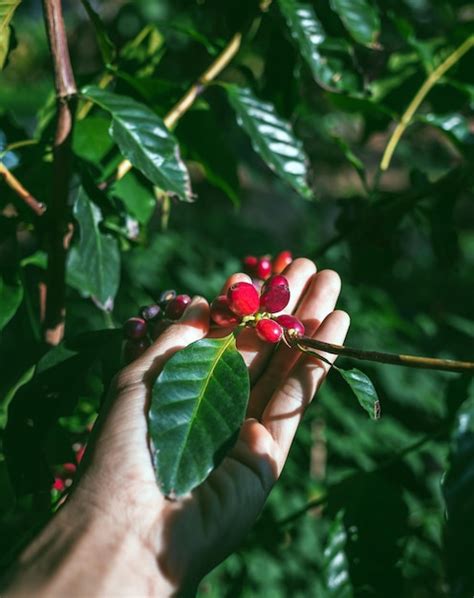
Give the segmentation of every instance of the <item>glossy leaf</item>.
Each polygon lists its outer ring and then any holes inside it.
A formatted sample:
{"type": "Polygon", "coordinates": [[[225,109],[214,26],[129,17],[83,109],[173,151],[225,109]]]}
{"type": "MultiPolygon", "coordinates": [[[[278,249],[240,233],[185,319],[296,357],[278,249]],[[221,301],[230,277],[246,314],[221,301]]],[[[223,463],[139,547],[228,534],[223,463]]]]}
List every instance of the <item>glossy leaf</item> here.
{"type": "Polygon", "coordinates": [[[82,3],[95,30],[97,40],[102,58],[105,65],[109,65],[114,62],[116,54],[116,49],[108,34],[104,24],[98,14],[93,8],[88,0],[81,0],[82,3]]]}
{"type": "Polygon", "coordinates": [[[304,151],[301,141],[296,138],[289,123],[278,116],[273,105],[257,98],[250,89],[239,87],[235,85],[225,85],[229,100],[237,115],[237,120],[239,124],[249,135],[254,148],[273,171],[293,187],[303,198],[312,198],[312,192],[307,183],[307,169],[308,159],[304,151]]]}
{"type": "Polygon", "coordinates": [[[109,305],[114,298],[118,288],[120,276],[120,255],[117,241],[112,237],[101,232],[99,227],[102,217],[99,209],[88,197],[82,188],[74,205],[73,214],[79,225],[79,241],[70,249],[67,272],[69,284],[81,292],[94,297],[103,306],[109,305]]]}
{"type": "Polygon", "coordinates": [[[10,24],[15,11],[21,3],[21,0],[0,0],[0,70],[2,70],[5,64],[8,53],[11,33],[10,28],[10,24]]]}
{"type": "Polygon", "coordinates": [[[0,331],[13,318],[23,299],[23,287],[20,281],[15,277],[8,277],[0,274],[0,331]]]}
{"type": "Polygon", "coordinates": [[[474,150],[474,135],[470,128],[470,123],[464,116],[458,113],[438,114],[430,113],[418,118],[420,120],[437,128],[450,138],[453,142],[460,146],[469,146],[474,150]]]}
{"type": "Polygon", "coordinates": [[[352,586],[349,574],[349,566],[345,550],[347,539],[347,535],[343,520],[343,513],[339,512],[336,516],[330,527],[326,544],[323,555],[323,580],[322,597],[327,598],[331,597],[338,598],[351,598],[353,594],[352,586]]]}
{"type": "Polygon", "coordinates": [[[331,7],[339,16],[345,27],[354,39],[361,44],[369,46],[373,46],[376,42],[380,29],[380,18],[371,0],[330,0],[331,7]]]}
{"type": "Polygon", "coordinates": [[[150,219],[156,207],[157,202],[151,188],[149,188],[143,183],[147,182],[142,180],[133,172],[130,172],[120,180],[115,182],[112,188],[113,194],[122,200],[130,214],[136,218],[142,224],[146,224],[150,219]]]}
{"type": "Polygon", "coordinates": [[[373,384],[367,375],[357,369],[344,370],[340,368],[335,368],[351,389],[357,398],[362,408],[369,414],[370,418],[375,420],[380,417],[380,402],[377,393],[373,384]]]}
{"type": "Polygon", "coordinates": [[[330,56],[328,49],[323,46],[328,42],[328,38],[313,8],[310,4],[301,3],[295,0],[278,0],[280,8],[284,16],[291,34],[297,45],[301,54],[308,65],[315,79],[322,87],[335,91],[354,88],[356,84],[353,77],[348,78],[344,72],[344,66],[342,61],[330,56]]]}
{"type": "Polygon", "coordinates": [[[191,192],[189,175],[185,166],[181,159],[177,142],[173,135],[169,132],[161,119],[149,108],[131,98],[113,93],[96,87],[88,87],[83,90],[83,96],[89,99],[111,114],[113,121],[109,132],[118,145],[123,155],[154,184],[164,190],[176,194],[181,200],[191,201],[191,192]]]}
{"type": "Polygon", "coordinates": [[[474,595],[474,571],[472,567],[472,555],[474,551],[474,521],[473,517],[474,507],[474,382],[471,382],[467,399],[458,410],[454,423],[451,440],[451,445],[448,470],[443,481],[443,492],[447,511],[446,534],[447,572],[450,585],[450,597],[459,598],[474,595]]]}
{"type": "Polygon", "coordinates": [[[184,495],[203,482],[212,470],[217,466],[236,439],[246,411],[249,394],[249,382],[248,371],[242,357],[236,348],[234,335],[219,339],[203,339],[178,352],[168,361],[153,388],[149,419],[149,427],[158,482],[163,494],[175,496],[184,495]]]}

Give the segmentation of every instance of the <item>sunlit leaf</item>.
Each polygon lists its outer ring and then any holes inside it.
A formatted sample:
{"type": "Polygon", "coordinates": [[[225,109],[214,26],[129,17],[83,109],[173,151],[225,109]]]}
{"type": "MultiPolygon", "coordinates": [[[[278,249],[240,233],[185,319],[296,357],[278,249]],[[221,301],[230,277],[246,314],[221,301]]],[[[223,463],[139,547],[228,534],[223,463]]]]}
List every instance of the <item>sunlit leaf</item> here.
{"type": "Polygon", "coordinates": [[[10,42],[11,33],[10,28],[10,23],[13,17],[15,11],[21,3],[21,0],[0,0],[0,70],[2,70],[5,64],[8,53],[10,42]]]}
{"type": "Polygon", "coordinates": [[[97,40],[102,58],[105,65],[109,65],[113,63],[116,55],[116,49],[108,34],[105,26],[97,12],[93,8],[88,0],[81,0],[84,7],[95,30],[97,40]]]}
{"type": "Polygon", "coordinates": [[[79,225],[79,241],[71,248],[67,265],[68,283],[75,287],[81,292],[94,297],[103,306],[109,305],[114,298],[118,288],[120,276],[120,255],[117,241],[112,237],[101,232],[99,227],[102,217],[99,209],[88,197],[82,187],[74,206],[73,214],[79,225]]]}
{"type": "Polygon", "coordinates": [[[340,368],[335,368],[342,377],[347,383],[357,398],[361,406],[369,415],[372,419],[377,420],[380,416],[380,402],[374,386],[369,377],[358,369],[344,370],[340,368]]]}
{"type": "Polygon", "coordinates": [[[236,112],[239,125],[247,132],[255,149],[271,169],[294,188],[303,198],[312,198],[312,192],[307,183],[308,173],[307,169],[308,159],[303,149],[301,141],[296,138],[290,124],[278,116],[273,105],[257,98],[250,89],[232,85],[225,85],[230,103],[236,112]]]}
{"type": "Polygon", "coordinates": [[[249,395],[249,382],[248,371],[242,357],[236,348],[234,335],[219,339],[203,339],[178,352],[168,361],[153,388],[149,419],[149,427],[158,482],[163,494],[178,496],[187,493],[204,481],[209,474],[219,463],[236,439],[245,414],[249,395]]]}
{"type": "Polygon", "coordinates": [[[329,40],[313,8],[310,4],[301,3],[295,0],[278,0],[280,8],[287,22],[290,32],[315,79],[322,87],[336,91],[353,89],[357,87],[357,79],[353,73],[348,73],[345,65],[330,46],[334,40],[329,40]]]}
{"type": "Polygon", "coordinates": [[[330,527],[326,544],[323,555],[323,574],[321,598],[352,598],[353,592],[349,572],[349,566],[345,550],[347,539],[347,535],[343,520],[343,513],[339,512],[330,527]]]}
{"type": "Polygon", "coordinates": [[[153,183],[164,190],[176,194],[181,200],[191,201],[191,192],[189,175],[185,166],[180,157],[178,144],[175,138],[168,130],[161,119],[149,108],[131,98],[113,93],[96,87],[85,87],[82,92],[83,96],[89,99],[111,114],[113,121],[109,132],[118,145],[123,155],[153,183]]]}
{"type": "Polygon", "coordinates": [[[367,46],[373,46],[377,39],[380,29],[380,19],[377,11],[370,0],[330,0],[331,8],[338,14],[347,30],[356,41],[367,46]]]}

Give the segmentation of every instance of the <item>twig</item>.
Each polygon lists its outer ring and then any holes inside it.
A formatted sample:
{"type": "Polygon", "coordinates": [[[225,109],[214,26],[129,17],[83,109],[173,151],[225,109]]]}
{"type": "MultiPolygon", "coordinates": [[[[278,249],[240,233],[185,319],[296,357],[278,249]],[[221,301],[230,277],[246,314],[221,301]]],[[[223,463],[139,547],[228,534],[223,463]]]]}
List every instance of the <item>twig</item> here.
{"type": "MultiPolygon", "coordinates": [[[[409,355],[388,353],[359,349],[328,343],[307,337],[294,338],[288,337],[287,340],[289,344],[305,352],[309,349],[314,349],[332,354],[340,355],[361,360],[417,368],[456,372],[470,372],[474,373],[474,362],[461,361],[409,355]]],[[[315,354],[316,357],[321,358],[321,355],[315,354]]]]}
{"type": "MultiPolygon", "coordinates": [[[[181,117],[192,105],[198,96],[202,93],[203,89],[221,73],[237,53],[241,45],[242,33],[236,33],[232,38],[224,49],[213,62],[169,112],[163,119],[165,126],[169,129],[173,127],[181,117]]],[[[119,180],[125,176],[132,168],[132,164],[127,160],[123,160],[119,165],[116,173],[115,180],[119,180]]]]}
{"type": "Polygon", "coordinates": [[[46,210],[46,206],[34,198],[31,194],[9,170],[4,164],[0,163],[0,175],[8,186],[25,202],[28,207],[32,209],[37,216],[42,216],[46,210]]]}
{"type": "Polygon", "coordinates": [[[71,143],[73,127],[73,105],[77,94],[77,90],[71,64],[60,0],[43,0],[45,22],[54,70],[57,105],[57,117],[53,153],[53,186],[48,225],[49,238],[48,253],[46,311],[45,313],[44,334],[47,344],[56,345],[61,341],[64,334],[65,304],[65,269],[67,245],[70,237],[67,230],[67,209],[72,162],[71,143]]]}
{"type": "Polygon", "coordinates": [[[439,80],[452,66],[458,62],[465,53],[469,51],[474,44],[474,35],[471,35],[431,73],[418,91],[402,116],[400,121],[391,136],[384,152],[380,165],[380,170],[384,171],[388,169],[394,152],[401,138],[416,112],[428,93],[439,80]]]}

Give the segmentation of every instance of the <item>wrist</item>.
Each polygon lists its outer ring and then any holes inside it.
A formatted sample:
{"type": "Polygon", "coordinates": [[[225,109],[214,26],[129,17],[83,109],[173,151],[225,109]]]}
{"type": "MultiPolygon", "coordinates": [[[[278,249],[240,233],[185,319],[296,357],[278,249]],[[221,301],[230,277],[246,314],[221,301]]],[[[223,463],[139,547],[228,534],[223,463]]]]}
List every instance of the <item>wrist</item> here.
{"type": "Polygon", "coordinates": [[[125,529],[117,525],[113,519],[94,510],[77,509],[73,501],[65,505],[21,556],[12,571],[7,591],[7,596],[24,595],[46,596],[69,595],[105,596],[110,595],[171,596],[178,594],[178,589],[160,573],[153,547],[148,547],[132,529],[125,529]]]}

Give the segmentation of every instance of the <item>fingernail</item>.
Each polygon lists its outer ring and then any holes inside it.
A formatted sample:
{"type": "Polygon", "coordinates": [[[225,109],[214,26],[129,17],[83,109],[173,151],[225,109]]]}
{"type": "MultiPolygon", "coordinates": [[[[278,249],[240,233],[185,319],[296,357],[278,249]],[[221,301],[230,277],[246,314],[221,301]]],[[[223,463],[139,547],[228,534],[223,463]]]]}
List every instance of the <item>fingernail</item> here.
{"type": "Polygon", "coordinates": [[[207,309],[207,304],[204,298],[200,296],[195,296],[187,307],[183,315],[179,321],[182,322],[186,322],[195,321],[201,319],[205,316],[207,309]]]}

